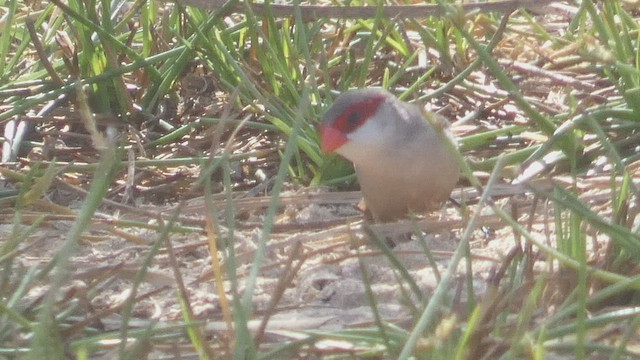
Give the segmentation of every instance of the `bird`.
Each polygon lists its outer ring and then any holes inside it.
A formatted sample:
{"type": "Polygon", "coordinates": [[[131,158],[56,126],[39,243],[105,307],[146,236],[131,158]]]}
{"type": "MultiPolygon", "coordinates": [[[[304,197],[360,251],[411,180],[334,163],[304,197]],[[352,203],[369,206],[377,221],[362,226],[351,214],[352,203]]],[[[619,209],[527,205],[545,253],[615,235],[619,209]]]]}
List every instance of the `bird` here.
{"type": "Polygon", "coordinates": [[[445,119],[433,113],[428,115],[437,120],[433,124],[426,119],[419,107],[400,100],[388,91],[375,88],[365,88],[346,91],[339,95],[325,113],[320,124],[320,147],[324,153],[336,153],[353,163],[364,201],[365,217],[378,222],[389,222],[404,218],[411,214],[437,209],[448,199],[460,176],[458,161],[447,146],[446,141],[456,144],[445,119]]]}

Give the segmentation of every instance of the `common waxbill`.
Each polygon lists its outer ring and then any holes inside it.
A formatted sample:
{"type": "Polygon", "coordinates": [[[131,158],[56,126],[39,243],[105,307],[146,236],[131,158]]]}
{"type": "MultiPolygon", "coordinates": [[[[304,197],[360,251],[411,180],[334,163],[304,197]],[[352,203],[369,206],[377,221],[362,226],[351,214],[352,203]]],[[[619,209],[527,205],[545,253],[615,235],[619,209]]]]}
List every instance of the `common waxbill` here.
{"type": "MultiPolygon", "coordinates": [[[[404,217],[409,213],[435,209],[448,198],[459,177],[458,163],[435,128],[426,120],[418,107],[401,101],[387,91],[376,89],[359,89],[345,92],[339,96],[325,114],[320,128],[321,138],[321,147],[324,152],[335,152],[354,163],[367,211],[378,221],[389,221],[404,217]]],[[[446,121],[440,118],[439,122],[445,128],[446,121]]],[[[446,136],[452,136],[447,129],[445,131],[446,136]]]]}

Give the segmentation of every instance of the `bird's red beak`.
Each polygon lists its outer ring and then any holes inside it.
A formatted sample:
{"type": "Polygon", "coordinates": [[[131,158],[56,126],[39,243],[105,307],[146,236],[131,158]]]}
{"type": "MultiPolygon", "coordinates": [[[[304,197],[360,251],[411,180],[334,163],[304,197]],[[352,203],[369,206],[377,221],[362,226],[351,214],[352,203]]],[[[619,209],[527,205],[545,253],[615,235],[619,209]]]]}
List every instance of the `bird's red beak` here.
{"type": "Polygon", "coordinates": [[[328,153],[332,152],[346,143],[348,140],[344,133],[331,125],[324,124],[320,126],[321,144],[321,148],[323,152],[328,153]]]}

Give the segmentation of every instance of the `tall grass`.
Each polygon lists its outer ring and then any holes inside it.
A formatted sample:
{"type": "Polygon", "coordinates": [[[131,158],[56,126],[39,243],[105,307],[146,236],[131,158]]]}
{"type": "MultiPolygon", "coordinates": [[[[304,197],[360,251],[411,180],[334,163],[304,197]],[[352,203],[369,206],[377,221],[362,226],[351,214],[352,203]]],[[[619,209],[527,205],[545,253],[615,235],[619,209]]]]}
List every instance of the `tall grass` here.
{"type": "MultiPolygon", "coordinates": [[[[31,7],[14,0],[1,3],[4,29],[0,35],[0,123],[7,127],[30,123],[19,162],[0,164],[0,175],[16,190],[0,193],[3,229],[0,245],[0,356],[93,358],[98,355],[132,359],[156,351],[181,355],[180,343],[201,358],[284,358],[316,356],[441,359],[462,358],[542,359],[557,355],[582,359],[597,355],[619,360],[636,356],[638,265],[640,244],[637,216],[638,133],[640,114],[640,57],[638,18],[620,2],[580,2],[572,18],[536,15],[520,10],[513,13],[463,13],[457,6],[441,2],[443,17],[384,18],[382,2],[377,4],[375,17],[367,19],[308,18],[301,8],[293,5],[294,16],[280,16],[271,8],[257,16],[251,4],[230,1],[211,11],[160,2],[81,1],[33,3],[31,7]],[[373,315],[371,325],[356,329],[293,331],[275,341],[258,335],[250,321],[261,318],[265,325],[279,306],[276,300],[265,314],[256,308],[255,292],[282,209],[282,191],[293,184],[298,188],[314,185],[351,186],[355,176],[348,162],[320,153],[316,124],[335,95],[352,87],[387,87],[406,101],[423,101],[455,120],[460,152],[466,159],[464,184],[482,192],[479,202],[460,211],[467,219],[458,248],[430,297],[424,295],[400,260],[380,241],[381,252],[387,254],[415,320],[404,328],[381,316],[369,277],[363,277],[373,315]],[[72,262],[92,230],[145,244],[145,256],[133,273],[127,298],[102,313],[89,311],[91,302],[114,278],[91,278],[84,291],[74,284],[72,262]],[[168,218],[141,212],[141,219],[117,219],[99,212],[134,211],[118,202],[126,199],[124,184],[138,173],[164,178],[176,166],[201,172],[190,178],[183,197],[205,194],[206,206],[198,223],[182,215],[183,203],[168,218]],[[195,315],[172,240],[187,231],[206,234],[220,310],[213,320],[222,322],[224,330],[211,331],[195,315]],[[244,194],[232,180],[238,164],[275,155],[267,188],[268,203],[256,228],[255,247],[248,272],[242,273],[236,241],[244,234],[236,201],[244,194]],[[181,321],[137,323],[133,308],[152,293],[141,292],[160,251],[169,254],[181,321]],[[514,251],[503,259],[481,293],[475,292],[473,241],[487,209],[512,232],[514,251]],[[182,80],[191,73],[214,78],[206,93],[220,93],[221,111],[201,117],[166,109],[178,98],[184,106],[182,80]],[[63,215],[74,221],[44,263],[28,262],[29,252],[40,243],[36,236],[63,215]],[[493,197],[497,183],[525,184],[529,188],[527,208],[493,197]],[[81,208],[59,206],[46,195],[58,189],[86,185],[81,208]],[[465,311],[453,308],[451,288],[460,268],[466,268],[465,311]],[[268,154],[238,148],[242,134],[257,134],[269,140],[268,154]],[[150,240],[120,229],[153,230],[150,240]],[[114,312],[120,314],[118,326],[101,325],[114,312]],[[483,181],[482,172],[492,172],[490,181],[483,181]],[[71,133],[83,139],[74,144],[71,133]]],[[[295,251],[278,288],[284,293],[307,256],[295,251]]],[[[375,227],[360,231],[379,238],[375,227]]]]}

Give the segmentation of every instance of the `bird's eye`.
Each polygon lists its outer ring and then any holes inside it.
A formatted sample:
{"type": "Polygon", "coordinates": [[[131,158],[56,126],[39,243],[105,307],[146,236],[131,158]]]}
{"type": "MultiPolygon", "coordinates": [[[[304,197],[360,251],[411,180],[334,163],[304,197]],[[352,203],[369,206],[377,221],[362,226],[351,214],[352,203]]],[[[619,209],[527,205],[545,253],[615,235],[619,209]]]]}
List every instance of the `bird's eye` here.
{"type": "Polygon", "coordinates": [[[374,98],[372,99],[365,99],[355,103],[345,109],[336,120],[335,126],[346,134],[351,133],[359,128],[376,112],[379,105],[385,98],[374,98]]]}
{"type": "Polygon", "coordinates": [[[347,132],[354,130],[360,125],[361,121],[360,122],[361,115],[358,111],[353,111],[348,114],[348,115],[346,119],[345,130],[347,130],[347,132]]]}

